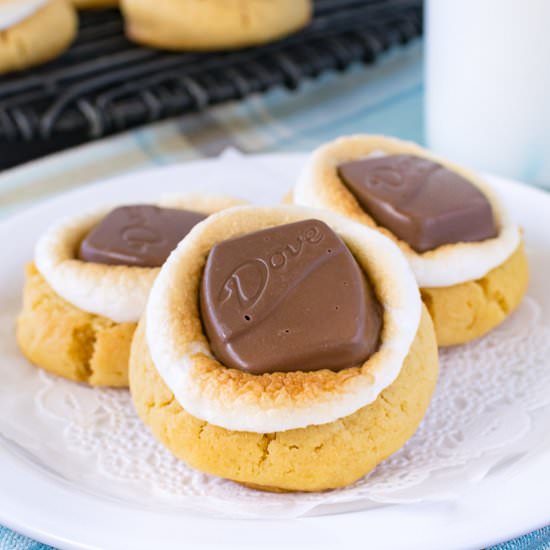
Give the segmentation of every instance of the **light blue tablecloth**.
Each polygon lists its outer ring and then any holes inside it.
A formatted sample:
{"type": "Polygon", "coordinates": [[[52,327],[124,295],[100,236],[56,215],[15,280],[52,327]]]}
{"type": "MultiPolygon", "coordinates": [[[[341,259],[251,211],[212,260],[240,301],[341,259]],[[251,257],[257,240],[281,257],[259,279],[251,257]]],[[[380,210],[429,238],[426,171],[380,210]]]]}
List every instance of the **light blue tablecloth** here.
{"type": "MultiPolygon", "coordinates": [[[[178,120],[162,123],[63,153],[0,174],[0,218],[36,201],[101,178],[154,165],[160,165],[214,155],[229,146],[251,153],[281,151],[309,150],[322,142],[342,134],[358,132],[383,133],[423,143],[423,96],[421,50],[418,43],[404,51],[392,53],[375,68],[353,67],[345,75],[327,74],[317,81],[305,83],[297,93],[278,90],[237,103],[216,107],[203,114],[184,117],[178,120]]],[[[493,548],[500,550],[550,550],[550,526],[549,527],[493,548]]],[[[0,526],[0,550],[43,550],[50,548],[0,526]]]]}

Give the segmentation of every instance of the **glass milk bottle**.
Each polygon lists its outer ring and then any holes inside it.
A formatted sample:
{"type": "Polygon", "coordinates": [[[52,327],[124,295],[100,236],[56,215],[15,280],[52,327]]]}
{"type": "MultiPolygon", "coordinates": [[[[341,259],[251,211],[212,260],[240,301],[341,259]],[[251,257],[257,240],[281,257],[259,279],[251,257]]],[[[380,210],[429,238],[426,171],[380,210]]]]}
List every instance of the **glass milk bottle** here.
{"type": "Polygon", "coordinates": [[[550,0],[426,0],[426,129],[428,145],[437,152],[472,167],[540,185],[550,189],[550,0]]]}

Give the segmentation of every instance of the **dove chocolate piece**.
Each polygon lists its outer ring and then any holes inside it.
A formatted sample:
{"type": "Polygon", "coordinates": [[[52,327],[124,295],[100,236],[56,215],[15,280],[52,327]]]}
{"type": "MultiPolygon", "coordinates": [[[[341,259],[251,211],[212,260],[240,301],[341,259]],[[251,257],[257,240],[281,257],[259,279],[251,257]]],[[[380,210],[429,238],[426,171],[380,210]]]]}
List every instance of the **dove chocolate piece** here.
{"type": "Polygon", "coordinates": [[[81,242],[78,255],[81,260],[105,264],[147,267],[160,267],[165,261],[170,253],[195,225],[208,216],[197,212],[159,207],[151,205],[120,206],[110,212],[81,242]]]}
{"type": "Polygon", "coordinates": [[[364,363],[378,349],[382,322],[382,309],[366,276],[340,237],[321,221],[311,219],[264,230],[221,242],[212,248],[207,260],[201,285],[200,302],[202,319],[213,353],[223,365],[256,374],[269,372],[312,371],[326,368],[336,371],[364,363]]]}
{"type": "Polygon", "coordinates": [[[409,155],[390,155],[381,157],[361,159],[338,165],[338,174],[363,209],[380,225],[388,229],[401,240],[407,242],[417,253],[434,249],[442,245],[463,242],[474,242],[496,237],[498,233],[490,202],[480,190],[465,178],[435,162],[422,158],[409,155]]]}

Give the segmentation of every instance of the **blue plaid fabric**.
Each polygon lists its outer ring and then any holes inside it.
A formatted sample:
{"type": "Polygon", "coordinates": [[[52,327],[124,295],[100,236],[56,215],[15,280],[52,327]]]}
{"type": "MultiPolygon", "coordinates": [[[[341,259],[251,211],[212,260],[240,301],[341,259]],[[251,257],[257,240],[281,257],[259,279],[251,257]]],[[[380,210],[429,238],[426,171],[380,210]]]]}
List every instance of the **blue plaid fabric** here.
{"type": "Polygon", "coordinates": [[[0,550],[50,550],[51,547],[18,534],[4,527],[0,526],[0,550]]]}
{"type": "MultiPolygon", "coordinates": [[[[154,125],[49,157],[0,174],[0,218],[42,199],[95,180],[147,167],[217,155],[225,148],[232,147],[248,153],[295,151],[306,151],[338,135],[363,132],[387,134],[423,143],[423,94],[421,48],[417,43],[402,51],[394,52],[374,68],[353,67],[344,74],[325,74],[319,80],[304,83],[298,92],[275,90],[265,95],[251,97],[241,102],[215,107],[204,113],[154,125]]],[[[512,541],[495,546],[491,550],[550,550],[550,526],[512,541]]],[[[0,550],[45,550],[52,548],[0,526],[0,550]]]]}
{"type": "Polygon", "coordinates": [[[537,531],[525,535],[519,538],[491,547],[489,550],[550,550],[550,525],[537,531]]]}
{"type": "MultiPolygon", "coordinates": [[[[550,550],[550,526],[505,543],[490,547],[488,550],[550,550]]],[[[38,542],[18,534],[6,528],[0,526],[0,550],[52,550],[52,547],[38,542]]]]}

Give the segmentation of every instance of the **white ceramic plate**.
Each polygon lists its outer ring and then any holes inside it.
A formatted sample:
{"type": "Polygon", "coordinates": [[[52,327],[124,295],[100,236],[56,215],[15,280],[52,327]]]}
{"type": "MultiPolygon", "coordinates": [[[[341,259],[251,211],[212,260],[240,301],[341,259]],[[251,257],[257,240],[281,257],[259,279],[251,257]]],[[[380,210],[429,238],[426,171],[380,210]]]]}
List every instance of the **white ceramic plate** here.
{"type": "MultiPolygon", "coordinates": [[[[35,538],[61,548],[133,549],[170,548],[333,548],[337,545],[348,548],[451,549],[484,547],[519,535],[550,523],[550,485],[547,474],[550,463],[550,452],[541,452],[513,467],[497,469],[457,500],[381,507],[367,511],[294,520],[256,520],[216,519],[180,509],[172,511],[151,501],[148,508],[93,492],[87,483],[67,483],[37,460],[41,442],[34,441],[37,451],[34,455],[12,438],[0,437],[0,523],[35,538]]],[[[208,189],[212,181],[224,181],[229,193],[266,204],[278,202],[291,185],[304,159],[303,155],[276,155],[245,158],[230,154],[219,160],[202,161],[128,175],[80,189],[43,203],[0,224],[2,258],[0,273],[0,302],[3,311],[11,311],[21,292],[23,266],[31,258],[34,242],[48,224],[62,215],[105,203],[153,198],[164,192],[208,189]],[[276,177],[277,184],[263,185],[262,174],[276,177]],[[242,176],[244,162],[258,177],[242,176]]],[[[550,233],[547,220],[550,216],[550,196],[519,184],[492,178],[507,203],[526,230],[527,244],[543,252],[550,248],[550,233]]],[[[550,254],[542,254],[533,267],[541,273],[550,273],[550,254]]],[[[14,410],[0,402],[0,415],[14,410]]],[[[539,305],[550,312],[550,296],[539,305]]],[[[3,338],[14,338],[12,332],[0,336],[0,351],[3,338]]]]}

